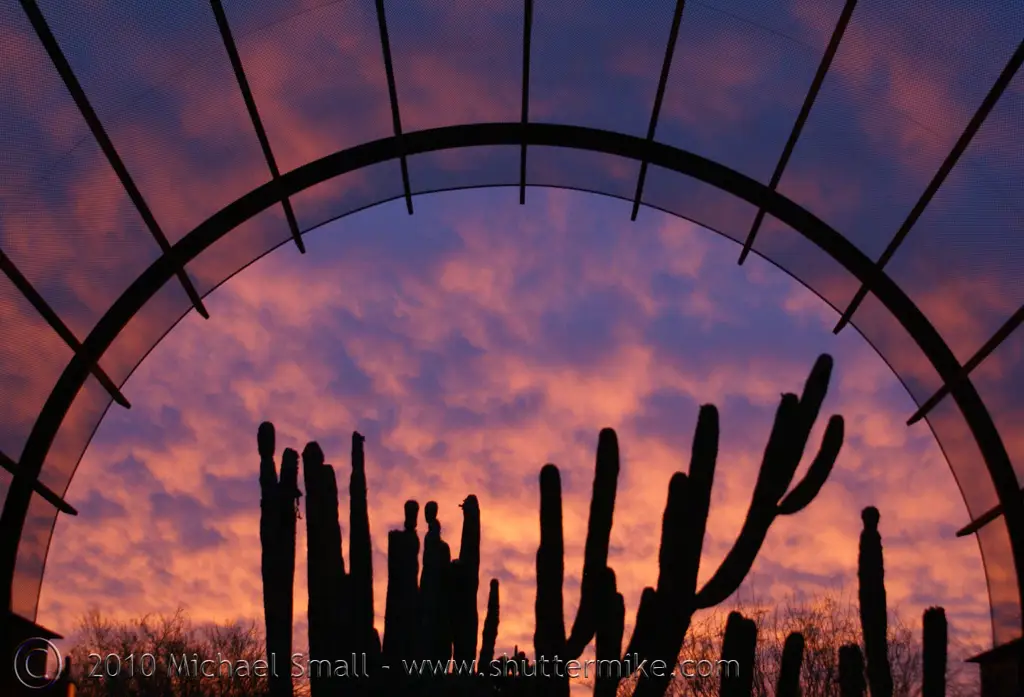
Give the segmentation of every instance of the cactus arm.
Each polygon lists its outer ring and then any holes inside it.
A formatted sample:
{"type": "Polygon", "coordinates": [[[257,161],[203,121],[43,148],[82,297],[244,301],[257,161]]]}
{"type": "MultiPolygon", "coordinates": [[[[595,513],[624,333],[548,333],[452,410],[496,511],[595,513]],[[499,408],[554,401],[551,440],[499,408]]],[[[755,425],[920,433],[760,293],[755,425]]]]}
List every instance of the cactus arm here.
{"type": "Polygon", "coordinates": [[[751,567],[766,537],[769,528],[775,516],[774,510],[752,503],[738,538],[718,569],[697,594],[695,601],[696,608],[701,609],[712,607],[724,601],[738,589],[751,567]]]}
{"type": "Polygon", "coordinates": [[[842,446],[844,438],[844,419],[840,416],[836,415],[831,417],[824,433],[819,451],[804,477],[783,499],[778,507],[778,515],[791,515],[805,509],[817,495],[830,475],[842,446]]]}
{"type": "Polygon", "coordinates": [[[596,633],[597,597],[600,591],[598,586],[607,564],[620,462],[618,441],[614,430],[607,428],[600,430],[585,549],[580,601],[562,657],[565,660],[577,660],[596,633]]]}

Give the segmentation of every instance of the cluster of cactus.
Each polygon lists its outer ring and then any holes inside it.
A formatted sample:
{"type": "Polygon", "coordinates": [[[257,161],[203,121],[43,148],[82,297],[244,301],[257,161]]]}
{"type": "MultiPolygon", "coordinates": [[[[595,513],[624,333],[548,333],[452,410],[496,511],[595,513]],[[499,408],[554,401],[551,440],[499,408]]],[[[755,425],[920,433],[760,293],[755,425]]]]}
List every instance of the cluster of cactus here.
{"type": "MultiPolygon", "coordinates": [[[[302,454],[308,553],[309,659],[333,661],[362,655],[366,674],[328,681],[310,676],[311,697],[342,695],[487,694],[569,697],[569,671],[545,668],[545,661],[576,661],[593,640],[597,660],[619,661],[625,674],[637,668],[636,661],[675,666],[694,612],[723,602],[738,589],[751,568],[772,523],[778,516],[795,514],[812,502],[829,476],[844,440],[844,423],[839,415],[830,418],[819,450],[803,478],[790,488],[825,396],[833,366],[830,356],[817,359],[801,395],[783,394],[741,533],[723,562],[702,588],[697,583],[719,444],[718,410],[711,405],[700,407],[688,473],[678,472],[671,478],[662,524],[657,584],[643,590],[629,646],[622,648],[626,609],[608,558],[619,468],[619,450],[616,432],[605,428],[599,435],[578,608],[568,633],[563,612],[564,553],[560,473],[555,465],[547,464],[540,471],[540,542],[536,559],[537,583],[533,664],[518,646],[497,676],[492,675],[499,611],[499,583],[491,579],[479,655],[477,650],[480,549],[480,507],[473,494],[462,503],[462,535],[457,559],[442,538],[437,504],[429,501],[423,509],[426,525],[420,570],[419,504],[406,501],[404,528],[388,533],[388,578],[383,643],[374,627],[372,558],[362,435],[353,433],[350,487],[350,570],[346,573],[342,551],[336,478],[316,442],[308,444],[302,454]],[[477,658],[480,675],[412,676],[400,668],[404,661],[470,661],[477,658]]],[[[280,482],[273,468],[273,426],[265,422],[259,430],[263,500],[261,531],[268,651],[290,656],[298,457],[292,449],[284,451],[280,482]]],[[[861,544],[862,615],[871,697],[891,697],[892,684],[885,653],[885,608],[880,539],[867,514],[861,544]]],[[[735,613],[728,620],[723,656],[752,667],[757,626],[735,613]]],[[[804,638],[795,634],[787,640],[778,685],[779,695],[797,695],[804,638]]],[[[637,697],[658,697],[666,692],[671,672],[641,672],[633,694],[637,697]]],[[[750,695],[752,670],[723,680],[722,695],[750,695]]],[[[864,674],[860,648],[847,646],[840,657],[845,675],[864,674]]],[[[594,682],[594,695],[614,697],[625,675],[602,674],[594,682]]],[[[293,697],[288,677],[272,684],[273,697],[293,697]]],[[[851,694],[863,694],[863,686],[849,678],[851,694]]],[[[941,687],[931,687],[927,695],[941,694],[941,687]]]]}

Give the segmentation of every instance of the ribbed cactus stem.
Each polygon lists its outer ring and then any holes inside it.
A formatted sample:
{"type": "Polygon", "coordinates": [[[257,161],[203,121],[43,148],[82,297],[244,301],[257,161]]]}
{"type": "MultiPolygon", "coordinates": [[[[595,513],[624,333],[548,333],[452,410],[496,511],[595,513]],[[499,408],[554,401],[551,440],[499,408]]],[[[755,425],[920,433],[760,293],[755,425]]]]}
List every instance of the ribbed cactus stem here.
{"type": "Polygon", "coordinates": [[[388,535],[388,576],[385,617],[385,631],[383,641],[383,652],[388,665],[400,665],[401,660],[408,660],[414,657],[415,641],[418,631],[418,615],[419,538],[416,530],[419,507],[415,500],[405,502],[403,530],[391,530],[388,535]]]}
{"type": "Polygon", "coordinates": [[[373,656],[379,651],[380,646],[375,646],[372,555],[372,544],[369,519],[363,436],[356,431],[352,435],[351,470],[349,488],[350,508],[350,585],[352,616],[353,650],[373,656]]]}
{"type": "Polygon", "coordinates": [[[793,632],[787,636],[784,645],[776,691],[776,697],[798,697],[802,694],[800,681],[805,643],[803,633],[793,632]]]}
{"type": "Polygon", "coordinates": [[[865,672],[863,655],[859,646],[855,644],[848,644],[839,648],[839,684],[841,697],[864,697],[867,686],[865,679],[865,672]]]}
{"type": "MultiPolygon", "coordinates": [[[[545,464],[540,473],[540,541],[536,558],[537,584],[535,607],[535,623],[534,646],[537,660],[553,661],[560,656],[565,644],[566,633],[563,612],[564,553],[560,472],[554,464],[545,464]]],[[[567,697],[569,688],[568,677],[562,679],[551,672],[540,680],[543,684],[542,694],[567,697]]]]}
{"type": "Polygon", "coordinates": [[[452,624],[453,658],[457,661],[468,665],[476,657],[479,622],[477,603],[479,584],[480,550],[480,508],[476,496],[470,495],[462,503],[463,522],[459,558],[452,565],[452,624]]]}
{"type": "Polygon", "coordinates": [[[596,616],[597,624],[595,635],[595,655],[598,662],[594,690],[595,697],[615,697],[621,678],[624,677],[621,658],[625,613],[624,597],[617,590],[616,578],[613,570],[606,567],[598,597],[600,609],[596,616]]]}
{"type": "Polygon", "coordinates": [[[282,477],[279,483],[274,458],[276,436],[273,424],[265,422],[258,427],[257,442],[260,460],[261,514],[260,519],[261,569],[268,658],[275,669],[269,677],[269,686],[272,697],[291,697],[292,689],[290,670],[284,670],[283,665],[290,665],[295,537],[294,499],[287,494],[295,489],[294,478],[288,486],[286,467],[282,464],[282,477]]]}
{"type": "Polygon", "coordinates": [[[479,657],[478,670],[486,676],[491,676],[491,664],[494,659],[494,655],[500,620],[500,591],[498,579],[490,579],[489,590],[486,613],[483,626],[480,655],[479,657]]]}
{"type": "Polygon", "coordinates": [[[420,582],[420,619],[416,646],[419,658],[446,661],[451,658],[451,642],[450,615],[448,608],[449,573],[451,558],[449,545],[441,538],[441,526],[438,516],[438,504],[432,501],[426,504],[424,512],[428,530],[424,540],[423,564],[420,582]]]}
{"type": "Polygon", "coordinates": [[[940,607],[932,607],[925,610],[923,617],[923,670],[922,697],[945,697],[946,689],[947,655],[948,649],[948,626],[944,609],[940,607]]]}
{"type": "Polygon", "coordinates": [[[750,697],[752,693],[757,639],[757,627],[755,621],[744,617],[738,612],[731,612],[728,617],[722,646],[720,674],[721,684],[720,697],[750,697]]]}
{"type": "Polygon", "coordinates": [[[858,567],[860,613],[865,652],[867,676],[872,697],[893,697],[893,682],[888,657],[887,614],[882,543],[878,527],[880,516],[877,508],[869,507],[862,511],[863,530],[860,537],[858,567]]]}
{"type": "Polygon", "coordinates": [[[612,429],[605,428],[600,431],[599,436],[585,548],[580,600],[575,619],[564,649],[563,660],[576,660],[595,635],[598,598],[603,575],[607,565],[620,462],[619,449],[616,432],[612,429]]]}

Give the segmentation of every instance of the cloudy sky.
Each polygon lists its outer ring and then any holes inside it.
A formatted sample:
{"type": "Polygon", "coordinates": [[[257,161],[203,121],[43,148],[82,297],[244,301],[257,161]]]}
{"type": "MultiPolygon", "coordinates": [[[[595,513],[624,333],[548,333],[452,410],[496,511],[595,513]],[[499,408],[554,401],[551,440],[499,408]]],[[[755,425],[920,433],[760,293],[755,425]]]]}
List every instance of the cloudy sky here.
{"type": "MultiPolygon", "coordinates": [[[[926,424],[903,426],[914,404],[884,363],[855,331],[831,335],[836,313],[791,278],[760,258],[738,267],[735,243],[667,215],[645,212],[642,224],[628,222],[628,202],[563,191],[531,191],[527,206],[519,206],[514,188],[421,196],[412,220],[399,200],[310,233],[307,256],[287,244],[236,276],[208,298],[212,321],[190,313],[149,356],[124,389],[134,408],[112,411],[101,425],[67,494],[82,515],[58,521],[41,596],[40,622],[61,629],[91,605],[116,618],[171,610],[181,603],[198,621],[261,617],[256,427],[264,418],[277,424],[279,450],[318,440],[347,483],[349,438],[354,428],[366,436],[377,611],[383,615],[386,530],[400,526],[404,499],[437,500],[447,538],[457,547],[461,500],[471,492],[480,498],[483,524],[482,576],[502,581],[501,647],[531,646],[540,466],[553,461],[563,470],[568,580],[579,576],[597,432],[606,425],[618,430],[623,456],[611,557],[632,619],[641,588],[655,582],[660,518],[671,473],[688,467],[689,447],[699,404],[716,403],[721,413],[721,449],[701,577],[714,570],[738,533],[780,393],[799,390],[816,355],[830,352],[837,365],[823,414],[843,414],[848,435],[833,476],[816,501],[800,515],[777,520],[755,566],[752,592],[768,600],[825,589],[855,589],[859,510],[873,504],[882,512],[888,597],[912,623],[927,604],[945,604],[956,637],[980,645],[988,640],[987,595],[977,541],[952,535],[968,518],[955,483],[926,424]]],[[[305,578],[300,556],[295,615],[304,622],[305,578]]],[[[568,582],[566,612],[577,603],[577,586],[568,582]]]]}
{"type": "MultiPolygon", "coordinates": [[[[736,267],[737,246],[645,207],[633,225],[622,201],[531,189],[527,207],[516,205],[514,190],[419,196],[411,219],[399,201],[310,233],[304,258],[288,244],[209,295],[210,322],[189,313],[133,374],[136,363],[190,305],[178,284],[167,284],[100,359],[135,406],[108,413],[67,494],[83,515],[57,522],[38,617],[59,629],[91,603],[119,617],[186,604],[197,619],[259,612],[255,427],[264,418],[278,423],[280,448],[316,438],[343,473],[351,430],[367,434],[373,529],[380,544],[407,497],[438,500],[450,539],[458,536],[457,501],[475,491],[484,510],[484,572],[504,581],[504,645],[527,643],[539,466],[551,460],[564,469],[567,539],[580,539],[597,431],[608,424],[620,432],[624,459],[612,556],[632,615],[640,589],[653,581],[658,522],[669,475],[684,468],[698,404],[715,402],[722,411],[723,443],[704,574],[709,573],[735,536],[779,394],[799,388],[817,353],[832,352],[837,366],[826,409],[846,416],[848,440],[832,480],[809,511],[776,523],[756,568],[757,591],[769,597],[851,581],[861,506],[881,508],[890,594],[912,617],[932,601],[945,603],[958,636],[988,646],[987,598],[977,538],[954,539],[956,528],[975,516],[997,500],[984,463],[951,399],[929,417],[959,478],[955,481],[927,424],[903,426],[915,405],[886,362],[920,403],[942,384],[918,348],[872,296],[854,317],[885,362],[852,330],[833,337],[836,311],[760,258],[736,267]]],[[[1024,36],[1024,10],[1013,0],[985,3],[860,0],[778,189],[876,260],[915,204],[1024,36]]],[[[39,6],[131,175],[171,244],[270,176],[208,2],[139,5],[96,0],[80,7],[42,0],[39,6]]],[[[160,252],[18,6],[0,7],[0,132],[0,247],[80,339],[160,252]]],[[[842,9],[841,0],[688,0],[654,138],[768,183],[842,9]]],[[[1021,182],[1024,79],[1018,74],[886,269],[964,363],[1024,301],[1022,246],[1007,234],[1024,215],[1021,182]]],[[[270,143],[282,172],[394,131],[374,3],[322,0],[224,1],[270,143]]],[[[536,2],[532,32],[529,119],[646,135],[675,1],[595,0],[588,5],[536,2]]],[[[404,131],[475,122],[518,122],[521,117],[523,5],[510,0],[440,3],[386,1],[387,18],[404,131]]],[[[36,417],[72,353],[11,285],[0,278],[0,321],[20,329],[0,346],[0,397],[9,408],[0,432],[0,451],[17,460],[36,417]]],[[[652,166],[642,200],[743,240],[757,211],[699,181],[652,166]]],[[[1018,470],[1024,473],[1024,336],[1019,331],[972,374],[1018,470]]],[[[640,163],[561,148],[530,146],[526,175],[531,184],[579,187],[632,198],[640,163]]],[[[409,157],[412,192],[519,181],[519,147],[495,146],[409,157]]],[[[291,199],[302,229],[402,193],[398,163],[391,160],[319,185],[291,199]]],[[[845,307],[859,283],[812,244],[768,215],[754,247],[812,285],[834,306],[845,307]]],[[[277,206],[239,227],[187,266],[201,294],[287,236],[277,206]]],[[[62,492],[109,397],[92,379],[79,394],[50,451],[40,479],[62,492]]],[[[1020,633],[1019,605],[1005,527],[996,523],[981,533],[1004,640],[1020,633]]],[[[53,511],[36,498],[20,551],[14,607],[31,616],[53,511]]],[[[582,550],[568,549],[571,579],[582,550]]]]}

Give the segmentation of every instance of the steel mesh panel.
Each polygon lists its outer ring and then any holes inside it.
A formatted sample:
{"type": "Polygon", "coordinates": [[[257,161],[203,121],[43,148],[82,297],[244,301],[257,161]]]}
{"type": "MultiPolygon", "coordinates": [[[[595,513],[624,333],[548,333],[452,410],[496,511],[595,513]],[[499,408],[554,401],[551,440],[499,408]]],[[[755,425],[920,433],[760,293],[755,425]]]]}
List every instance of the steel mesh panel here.
{"type": "Polygon", "coordinates": [[[138,214],[95,141],[90,136],[58,163],[49,176],[34,183],[33,188],[3,197],[0,221],[0,246],[49,305],[80,340],[84,340],[100,317],[138,274],[157,258],[160,248],[143,226],[138,214]]]}
{"type": "Polygon", "coordinates": [[[826,28],[835,24],[842,2],[801,2],[788,9],[774,2],[750,1],[736,3],[686,3],[655,139],[721,162],[766,183],[776,167],[824,51],[822,36],[827,40],[830,31],[810,32],[804,22],[826,28]],[[769,14],[779,15],[773,22],[769,14]]]}
{"type": "Polygon", "coordinates": [[[385,7],[402,127],[406,132],[460,123],[518,121],[521,114],[523,3],[511,1],[482,3],[475,0],[451,0],[441,3],[424,0],[386,0],[385,7]]]}
{"type": "Polygon", "coordinates": [[[270,178],[209,3],[193,1],[168,4],[109,3],[97,8],[57,3],[44,7],[58,42],[69,47],[66,55],[86,92],[106,130],[168,239],[173,243],[216,210],[270,178]],[[123,95],[138,95],[125,101],[123,95]]]}
{"type": "Polygon", "coordinates": [[[1024,406],[1024,333],[1018,328],[989,355],[971,375],[971,379],[985,404],[1000,434],[1020,483],[1024,481],[1024,406]]]}
{"type": "Polygon", "coordinates": [[[807,286],[838,311],[846,306],[860,286],[860,282],[837,261],[792,228],[770,215],[765,215],[752,249],[776,264],[807,286]]]}
{"type": "MultiPolygon", "coordinates": [[[[75,471],[101,420],[112,403],[111,397],[97,380],[90,378],[76,396],[54,440],[40,473],[39,480],[60,495],[65,495],[75,471]]],[[[122,409],[115,405],[114,409],[122,409]]]]}
{"type": "MultiPolygon", "coordinates": [[[[607,194],[629,200],[633,199],[640,166],[638,162],[612,155],[568,148],[545,146],[534,146],[527,149],[526,183],[533,186],[547,186],[571,188],[607,194]]],[[[628,217],[628,211],[622,215],[628,217]]]]}
{"type": "Polygon", "coordinates": [[[410,185],[413,193],[472,187],[517,184],[520,178],[519,169],[520,149],[515,146],[482,146],[418,154],[408,158],[410,185]]]}
{"type": "Polygon", "coordinates": [[[863,302],[854,317],[853,324],[886,361],[900,379],[917,404],[921,404],[942,386],[942,381],[932,365],[909,333],[904,329],[875,296],[869,294],[863,302]]]}
{"type": "Polygon", "coordinates": [[[534,7],[531,41],[529,121],[568,123],[646,136],[675,7],[675,0],[655,0],[639,3],[628,0],[576,0],[561,3],[537,2],[534,7]]]}
{"type": "Polygon", "coordinates": [[[402,195],[403,188],[400,167],[397,160],[391,160],[332,178],[295,195],[291,199],[300,230],[306,231],[349,213],[402,195]]]}
{"type": "Polygon", "coordinates": [[[19,460],[26,440],[46,399],[63,370],[72,357],[72,352],[53,330],[49,327],[5,276],[0,275],[0,325],[9,329],[0,345],[0,402],[3,406],[3,417],[0,421],[0,451],[15,461],[19,460]]]}
{"type": "MultiPolygon", "coordinates": [[[[200,295],[204,296],[251,263],[284,242],[292,240],[282,207],[278,205],[268,209],[227,233],[186,266],[200,295]]],[[[293,247],[295,254],[299,251],[293,247]]]]}
{"type": "Polygon", "coordinates": [[[0,43],[3,58],[0,62],[0,92],[5,96],[0,102],[0,193],[5,199],[51,173],[56,163],[85,138],[90,137],[84,122],[20,6],[13,2],[0,3],[0,43]]]}
{"type": "Polygon", "coordinates": [[[996,646],[1008,642],[1021,636],[1021,614],[1020,599],[1007,526],[1004,520],[998,520],[982,528],[978,534],[987,577],[992,611],[994,641],[996,646]]]}
{"type": "Polygon", "coordinates": [[[394,134],[378,27],[373,0],[325,3],[317,2],[297,4],[280,0],[230,0],[224,3],[242,62],[280,171],[284,172],[331,153],[394,134]]]}
{"type": "Polygon", "coordinates": [[[110,378],[118,385],[123,385],[140,362],[156,344],[176,323],[185,313],[192,309],[192,304],[182,288],[177,282],[172,280],[166,284],[136,313],[104,354],[103,364],[110,378]]]}
{"type": "Polygon", "coordinates": [[[754,206],[722,190],[689,176],[655,166],[649,166],[642,199],[646,204],[685,218],[740,242],[744,240],[757,211],[754,206]]]}
{"type": "Polygon", "coordinates": [[[917,201],[1004,66],[1020,38],[1020,4],[966,3],[956,0],[938,0],[928,3],[860,0],[779,189],[840,230],[870,256],[877,258],[917,201]]]}
{"type": "Polygon", "coordinates": [[[998,497],[984,460],[960,409],[952,399],[945,399],[928,414],[927,422],[934,434],[950,466],[964,499],[970,516],[976,518],[998,504],[998,497]]]}
{"type": "Polygon", "coordinates": [[[56,509],[49,503],[37,495],[33,495],[29,505],[19,545],[13,580],[11,596],[11,611],[26,618],[34,620],[36,613],[39,590],[50,540],[56,516],[56,509]]]}
{"type": "MultiPolygon", "coordinates": [[[[961,361],[965,363],[1024,301],[1024,240],[1021,236],[1024,206],[1024,76],[1018,73],[916,225],[895,254],[887,269],[933,322],[961,361]]],[[[1018,390],[1024,389],[1024,383],[1017,382],[1018,390]]],[[[1019,32],[1024,37],[1024,21],[1019,32]]]]}

